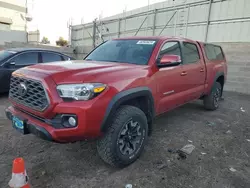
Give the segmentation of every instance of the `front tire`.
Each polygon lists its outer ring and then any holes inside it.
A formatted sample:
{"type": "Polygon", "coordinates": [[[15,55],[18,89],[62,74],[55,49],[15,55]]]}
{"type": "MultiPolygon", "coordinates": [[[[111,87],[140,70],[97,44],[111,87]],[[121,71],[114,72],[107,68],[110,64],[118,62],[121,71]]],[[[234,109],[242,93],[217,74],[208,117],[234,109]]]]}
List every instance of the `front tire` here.
{"type": "Polygon", "coordinates": [[[219,106],[219,102],[221,97],[222,91],[222,87],[220,83],[219,82],[215,82],[215,83],[210,94],[205,96],[203,101],[205,109],[210,110],[216,110],[219,106]]]}
{"type": "Polygon", "coordinates": [[[143,111],[136,107],[132,106],[129,106],[121,106],[115,114],[111,124],[107,130],[102,138],[98,140],[97,145],[97,150],[99,154],[103,161],[113,166],[118,167],[124,167],[134,162],[140,155],[143,149],[148,137],[148,128],[147,119],[143,111]]]}

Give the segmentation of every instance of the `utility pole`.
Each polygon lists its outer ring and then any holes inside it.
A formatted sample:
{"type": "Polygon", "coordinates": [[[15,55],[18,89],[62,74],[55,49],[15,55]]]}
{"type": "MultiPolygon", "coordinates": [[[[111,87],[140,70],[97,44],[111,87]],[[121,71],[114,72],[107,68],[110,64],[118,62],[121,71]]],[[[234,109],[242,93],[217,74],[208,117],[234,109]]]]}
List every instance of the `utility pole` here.
{"type": "Polygon", "coordinates": [[[25,13],[26,11],[25,16],[25,20],[24,18],[25,22],[25,27],[26,37],[26,41],[28,44],[28,36],[27,25],[27,21],[28,7],[28,1],[27,3],[28,0],[25,1],[25,6],[26,10],[25,13]]]}
{"type": "Polygon", "coordinates": [[[93,48],[97,47],[96,46],[96,23],[97,19],[96,18],[93,22],[93,35],[92,33],[93,39],[93,48]]]}
{"type": "Polygon", "coordinates": [[[210,0],[209,5],[207,18],[206,27],[205,36],[205,40],[203,41],[207,42],[209,28],[210,22],[210,18],[212,6],[213,0],[210,0]]]}

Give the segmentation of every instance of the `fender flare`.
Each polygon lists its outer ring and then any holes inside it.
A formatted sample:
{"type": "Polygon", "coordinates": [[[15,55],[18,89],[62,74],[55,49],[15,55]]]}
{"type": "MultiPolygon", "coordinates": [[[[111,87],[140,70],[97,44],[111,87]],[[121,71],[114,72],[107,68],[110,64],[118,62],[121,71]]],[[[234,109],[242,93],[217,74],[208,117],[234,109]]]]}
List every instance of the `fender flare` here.
{"type": "Polygon", "coordinates": [[[155,115],[155,109],[153,96],[150,88],[146,87],[139,87],[131,89],[130,89],[120,92],[114,96],[110,102],[109,103],[104,116],[101,126],[101,130],[102,132],[106,131],[107,127],[108,127],[111,120],[112,116],[117,110],[120,106],[121,104],[132,99],[139,97],[147,97],[149,100],[149,104],[150,106],[149,111],[152,117],[152,119],[155,115]]]}
{"type": "MultiPolygon", "coordinates": [[[[224,72],[217,72],[214,79],[213,83],[211,87],[210,92],[212,91],[213,87],[217,80],[220,76],[224,76],[225,78],[225,76],[224,72]]],[[[223,91],[223,85],[222,87],[222,93],[223,91]]],[[[223,81],[225,82],[225,80],[223,81]]],[[[224,84],[225,84],[226,83],[224,83],[224,84]]]]}

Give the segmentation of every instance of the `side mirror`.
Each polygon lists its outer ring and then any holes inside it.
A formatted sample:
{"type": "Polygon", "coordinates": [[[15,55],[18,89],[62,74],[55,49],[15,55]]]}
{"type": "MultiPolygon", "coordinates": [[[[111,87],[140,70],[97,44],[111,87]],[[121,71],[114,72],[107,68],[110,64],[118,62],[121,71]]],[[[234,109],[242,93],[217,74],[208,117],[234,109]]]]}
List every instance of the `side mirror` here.
{"type": "Polygon", "coordinates": [[[162,58],[161,57],[159,64],[158,62],[158,67],[162,67],[175,66],[180,65],[181,61],[181,57],[177,55],[163,55],[162,58]]]}

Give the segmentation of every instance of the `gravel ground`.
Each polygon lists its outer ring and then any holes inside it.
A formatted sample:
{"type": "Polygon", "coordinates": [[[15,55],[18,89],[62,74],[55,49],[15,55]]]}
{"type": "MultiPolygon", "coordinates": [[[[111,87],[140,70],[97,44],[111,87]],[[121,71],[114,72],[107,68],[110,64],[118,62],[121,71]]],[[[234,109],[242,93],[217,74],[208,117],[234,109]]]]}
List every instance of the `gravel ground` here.
{"type": "Polygon", "coordinates": [[[5,188],[11,177],[12,160],[17,157],[24,157],[31,184],[33,188],[76,188],[93,187],[97,188],[102,187],[122,188],[129,183],[134,187],[151,188],[187,188],[250,188],[250,96],[227,92],[219,110],[212,112],[204,111],[201,101],[185,105],[156,119],[155,124],[155,128],[141,157],[135,163],[124,169],[118,169],[112,168],[102,162],[98,156],[94,142],[79,142],[71,144],[59,144],[47,142],[39,139],[32,135],[24,136],[13,130],[9,121],[7,121],[4,115],[4,108],[8,106],[7,96],[1,95],[0,100],[0,187],[5,188]],[[176,150],[191,142],[195,147],[194,151],[184,159],[179,159],[177,154],[169,152],[168,149],[176,150]]]}

